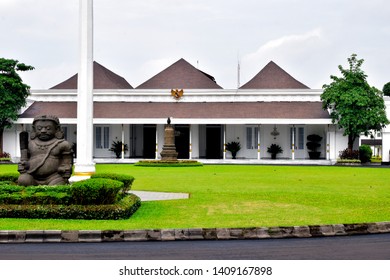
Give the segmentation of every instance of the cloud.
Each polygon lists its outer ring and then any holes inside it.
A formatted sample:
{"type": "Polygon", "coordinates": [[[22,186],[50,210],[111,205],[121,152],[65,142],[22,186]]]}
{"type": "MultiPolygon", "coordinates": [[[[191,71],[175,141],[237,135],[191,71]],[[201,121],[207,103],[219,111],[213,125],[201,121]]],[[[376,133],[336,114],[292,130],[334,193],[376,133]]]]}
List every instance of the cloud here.
{"type": "Polygon", "coordinates": [[[289,74],[298,79],[300,75],[308,76],[310,72],[310,68],[305,68],[306,74],[300,73],[299,68],[304,65],[307,65],[314,57],[318,57],[321,53],[321,51],[327,44],[322,32],[321,28],[316,28],[305,33],[288,35],[268,41],[259,47],[256,51],[244,55],[241,60],[241,67],[242,71],[241,75],[242,79],[242,84],[246,82],[259,72],[268,62],[272,60],[288,72],[289,66],[295,65],[294,72],[289,74]]]}

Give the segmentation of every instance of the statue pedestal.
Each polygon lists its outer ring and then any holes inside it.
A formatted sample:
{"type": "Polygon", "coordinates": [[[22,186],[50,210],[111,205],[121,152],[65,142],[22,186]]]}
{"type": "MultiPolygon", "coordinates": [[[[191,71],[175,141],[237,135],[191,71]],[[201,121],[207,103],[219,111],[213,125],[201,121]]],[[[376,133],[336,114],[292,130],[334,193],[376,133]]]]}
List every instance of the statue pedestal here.
{"type": "Polygon", "coordinates": [[[175,141],[174,128],[169,124],[165,126],[164,140],[164,144],[162,148],[162,152],[160,153],[162,162],[163,161],[177,161],[177,157],[178,153],[176,152],[175,141]]]}

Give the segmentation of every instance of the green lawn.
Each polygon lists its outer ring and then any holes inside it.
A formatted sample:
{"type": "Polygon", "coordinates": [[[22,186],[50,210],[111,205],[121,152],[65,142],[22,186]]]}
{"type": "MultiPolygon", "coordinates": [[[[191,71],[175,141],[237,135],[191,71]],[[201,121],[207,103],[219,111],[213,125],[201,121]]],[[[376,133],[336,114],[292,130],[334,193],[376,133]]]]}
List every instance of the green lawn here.
{"type": "MultiPolygon", "coordinates": [[[[133,190],[143,190],[173,192],[190,192],[190,199],[169,201],[143,202],[141,207],[129,220],[111,221],[0,219],[0,230],[21,230],[34,229],[38,230],[55,229],[67,230],[88,229],[135,229],[236,227],[285,226],[390,221],[390,168],[384,168],[289,166],[207,165],[200,167],[161,168],[151,167],[138,167],[131,165],[108,165],[98,164],[97,172],[129,173],[136,178],[133,186],[133,190]]],[[[0,173],[16,171],[16,165],[0,165],[0,173]]]]}

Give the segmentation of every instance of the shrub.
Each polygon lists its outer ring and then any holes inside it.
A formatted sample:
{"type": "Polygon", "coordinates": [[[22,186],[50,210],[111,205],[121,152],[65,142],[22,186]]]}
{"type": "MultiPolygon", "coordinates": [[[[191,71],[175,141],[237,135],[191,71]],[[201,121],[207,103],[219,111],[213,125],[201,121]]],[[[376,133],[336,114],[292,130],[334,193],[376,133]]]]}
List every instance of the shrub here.
{"type": "Polygon", "coordinates": [[[346,149],[344,150],[339,152],[339,155],[340,159],[354,159],[358,160],[359,158],[359,152],[358,150],[354,150],[346,149]]]}
{"type": "Polygon", "coordinates": [[[204,165],[200,162],[193,160],[181,160],[173,162],[169,161],[155,160],[142,160],[134,164],[134,166],[151,167],[200,167],[204,165]]]}
{"type": "MultiPolygon", "coordinates": [[[[116,156],[116,158],[120,158],[122,153],[122,141],[113,141],[111,148],[108,150],[114,152],[116,156]]],[[[127,144],[123,144],[123,149],[125,154],[128,150],[128,148],[127,144]]]]}
{"type": "Polygon", "coordinates": [[[52,204],[62,204],[67,205],[70,203],[69,186],[37,186],[26,187],[14,185],[3,185],[0,189],[0,204],[15,204],[28,205],[39,204],[43,205],[52,204]]]}
{"type": "Polygon", "coordinates": [[[105,204],[111,204],[117,201],[119,191],[123,189],[124,184],[122,182],[110,179],[102,178],[96,178],[77,182],[73,184],[70,188],[70,193],[72,197],[72,204],[87,205],[92,204],[96,205],[105,204]]]}
{"type": "Polygon", "coordinates": [[[19,173],[3,173],[5,174],[0,174],[0,182],[2,181],[6,181],[16,183],[18,179],[19,175],[19,173]]]}
{"type": "Polygon", "coordinates": [[[28,218],[51,219],[115,219],[113,220],[122,219],[127,219],[140,207],[141,203],[140,199],[132,193],[114,204],[106,205],[71,205],[67,206],[63,205],[14,205],[0,205],[0,218],[28,218]]]}
{"type": "Polygon", "coordinates": [[[232,141],[232,142],[227,143],[226,146],[226,150],[230,152],[231,152],[232,156],[233,159],[237,159],[236,158],[237,153],[241,150],[241,146],[239,142],[232,141]]]}
{"type": "Polygon", "coordinates": [[[91,177],[91,179],[99,178],[103,178],[115,180],[122,182],[124,184],[123,191],[124,192],[126,192],[130,190],[133,182],[135,178],[133,176],[125,174],[106,173],[96,173],[98,174],[93,174],[91,177]]]}
{"type": "Polygon", "coordinates": [[[370,146],[366,145],[361,145],[359,148],[359,157],[362,163],[366,163],[371,161],[372,154],[372,150],[371,150],[370,146]]]}

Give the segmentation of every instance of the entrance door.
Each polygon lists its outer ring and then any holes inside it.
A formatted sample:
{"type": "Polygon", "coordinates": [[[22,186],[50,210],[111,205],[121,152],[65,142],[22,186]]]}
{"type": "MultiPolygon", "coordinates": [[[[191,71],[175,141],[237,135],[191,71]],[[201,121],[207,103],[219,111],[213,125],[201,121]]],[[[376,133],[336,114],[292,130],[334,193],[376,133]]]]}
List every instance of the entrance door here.
{"type": "Polygon", "coordinates": [[[209,159],[221,159],[222,157],[222,129],[221,125],[209,125],[211,126],[206,126],[206,158],[209,159]]]}
{"type": "Polygon", "coordinates": [[[175,125],[175,142],[176,150],[178,153],[178,159],[188,159],[189,157],[189,141],[190,129],[189,125],[175,125]]]}
{"type": "Polygon", "coordinates": [[[299,126],[297,127],[291,127],[290,130],[290,147],[292,147],[292,143],[293,131],[294,129],[294,138],[295,154],[295,158],[298,159],[304,159],[306,150],[305,147],[305,130],[303,126],[299,126]]]}
{"type": "Polygon", "coordinates": [[[154,159],[155,157],[156,143],[156,125],[144,125],[143,132],[143,158],[148,159],[154,159]]]}

